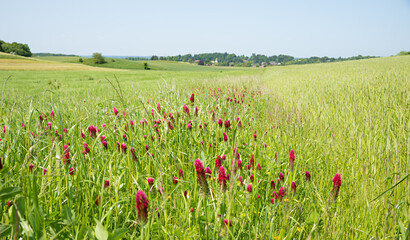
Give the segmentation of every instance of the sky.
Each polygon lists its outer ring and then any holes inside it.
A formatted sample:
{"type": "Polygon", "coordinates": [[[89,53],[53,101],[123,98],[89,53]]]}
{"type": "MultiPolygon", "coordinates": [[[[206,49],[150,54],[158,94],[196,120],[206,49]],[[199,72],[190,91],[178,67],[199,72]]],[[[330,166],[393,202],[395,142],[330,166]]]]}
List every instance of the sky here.
{"type": "Polygon", "coordinates": [[[355,55],[391,56],[403,50],[410,51],[410,0],[365,0],[327,1],[288,0],[276,1],[272,0],[246,1],[217,0],[197,1],[189,0],[181,1],[159,0],[153,1],[123,0],[111,1],[99,0],[41,1],[28,1],[1,1],[0,22],[0,39],[5,41],[27,43],[33,53],[44,52],[85,55],[90,55],[95,52],[100,52],[104,55],[131,56],[165,56],[192,53],[226,52],[249,56],[253,53],[269,55],[287,54],[297,57],[323,56],[334,57],[347,57],[355,55]]]}

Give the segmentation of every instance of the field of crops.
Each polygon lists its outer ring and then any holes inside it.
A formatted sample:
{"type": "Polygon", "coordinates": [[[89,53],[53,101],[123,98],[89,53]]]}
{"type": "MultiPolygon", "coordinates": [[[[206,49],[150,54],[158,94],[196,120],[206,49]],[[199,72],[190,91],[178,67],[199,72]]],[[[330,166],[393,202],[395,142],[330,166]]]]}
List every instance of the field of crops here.
{"type": "Polygon", "coordinates": [[[407,239],[410,231],[410,193],[409,184],[410,162],[410,57],[392,57],[348,62],[226,71],[119,71],[115,72],[81,71],[1,71],[0,134],[0,236],[12,239],[291,239],[407,239]]]}

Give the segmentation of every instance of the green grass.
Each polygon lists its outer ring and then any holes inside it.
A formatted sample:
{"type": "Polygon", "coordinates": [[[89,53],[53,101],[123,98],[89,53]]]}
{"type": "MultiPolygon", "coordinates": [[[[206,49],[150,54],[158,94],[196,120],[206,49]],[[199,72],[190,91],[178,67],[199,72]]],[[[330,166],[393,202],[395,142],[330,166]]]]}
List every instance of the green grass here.
{"type": "Polygon", "coordinates": [[[216,72],[176,71],[135,71],[107,72],[65,71],[0,71],[0,86],[4,86],[5,80],[10,75],[0,102],[0,126],[6,126],[6,133],[0,132],[0,155],[4,167],[0,172],[1,236],[16,236],[25,239],[51,238],[104,239],[108,233],[129,239],[218,239],[372,239],[405,239],[409,231],[410,214],[409,210],[410,192],[408,185],[410,169],[409,145],[410,115],[410,57],[405,56],[336,63],[216,72]],[[212,178],[207,180],[212,194],[205,196],[201,193],[194,164],[196,158],[212,169],[212,178]],[[138,223],[135,195],[139,189],[146,192],[149,203],[147,224],[138,223]],[[226,191],[220,190],[215,160],[222,153],[228,157],[222,164],[230,175],[226,191]],[[332,189],[332,179],[336,173],[341,173],[342,183],[337,201],[328,202],[332,189]],[[90,138],[87,128],[91,125],[97,126],[106,137],[108,149],[104,149],[99,138],[90,138]],[[275,180],[277,193],[281,185],[287,190],[284,199],[271,204],[272,194],[270,180],[275,180]],[[38,116],[43,112],[49,114],[53,109],[57,117],[46,120],[52,123],[52,132],[40,124],[38,116]],[[234,150],[237,146],[243,165],[243,170],[232,171],[231,160],[236,164],[234,150]],[[231,129],[227,130],[214,122],[210,110],[215,110],[216,119],[231,120],[231,129]],[[63,145],[70,143],[71,165],[62,163],[63,145]],[[175,115],[174,130],[170,130],[162,112],[175,115]],[[294,172],[289,171],[289,152],[292,148],[296,153],[294,172]],[[249,172],[247,168],[252,154],[262,170],[253,169],[249,172]],[[116,141],[127,144],[126,155],[116,150],[116,141]],[[88,143],[91,152],[83,157],[84,142],[88,143]],[[279,171],[285,173],[285,182],[277,183],[279,171]],[[228,102],[228,98],[245,99],[243,104],[228,102]],[[149,176],[154,178],[154,185],[151,190],[146,180],[149,176]],[[134,162],[130,148],[135,147],[138,162],[134,162]],[[189,116],[181,110],[184,104],[191,108],[189,116]],[[306,181],[304,175],[307,170],[312,174],[311,182],[306,181]],[[291,194],[290,185],[293,180],[297,186],[296,192],[291,194]],[[232,220],[232,227],[224,226],[223,219],[232,220]],[[152,121],[161,119],[157,132],[152,121]],[[141,128],[140,121],[146,118],[149,124],[141,128]],[[222,132],[228,133],[228,142],[223,141],[222,132]],[[246,189],[250,182],[254,188],[251,194],[246,189]],[[68,175],[69,167],[76,169],[73,176],[68,175]],[[191,104],[189,98],[195,92],[195,103],[191,104]],[[113,115],[113,106],[119,110],[119,116],[113,115]],[[243,176],[244,185],[239,185],[238,176],[243,176]],[[101,196],[100,205],[94,204],[97,196],[101,196]],[[104,180],[109,180],[111,186],[104,188],[104,180]],[[241,119],[242,129],[236,122],[237,116],[241,119]],[[256,180],[252,183],[248,174],[253,174],[256,180]],[[163,196],[158,191],[158,187],[164,187],[163,196]],[[114,73],[119,80],[120,90],[114,78],[114,73]],[[180,179],[176,185],[172,182],[173,177],[180,179]],[[179,177],[179,169],[183,169],[184,177],[179,177]],[[9,199],[14,204],[10,207],[6,206],[9,199]],[[130,119],[135,123],[134,128],[130,128],[130,119]],[[198,117],[194,114],[196,106],[199,110],[198,117]],[[86,140],[81,137],[82,132],[87,134],[86,140]],[[33,173],[27,169],[33,163],[33,173]],[[198,127],[207,122],[206,129],[198,127]],[[187,128],[190,119],[193,129],[187,128]],[[115,89],[105,78],[111,79],[115,89]],[[158,102],[162,110],[156,110],[158,102]],[[122,140],[125,133],[128,141],[122,140]]]}
{"type": "MultiPolygon", "coordinates": [[[[116,69],[139,70],[144,70],[144,63],[147,62],[150,70],[173,71],[198,71],[205,72],[209,71],[213,72],[222,71],[242,70],[245,68],[220,67],[204,66],[200,66],[193,64],[183,62],[161,61],[152,61],[148,60],[142,61],[133,61],[124,59],[112,58],[105,58],[106,63],[102,64],[95,64],[92,58],[83,58],[83,64],[96,67],[112,68],[116,69]]],[[[59,62],[68,63],[79,63],[79,57],[52,56],[48,57],[36,57],[39,59],[59,62]]]]}
{"type": "Polygon", "coordinates": [[[0,59],[31,59],[29,58],[16,55],[14,55],[6,53],[0,52],[0,59]]]}

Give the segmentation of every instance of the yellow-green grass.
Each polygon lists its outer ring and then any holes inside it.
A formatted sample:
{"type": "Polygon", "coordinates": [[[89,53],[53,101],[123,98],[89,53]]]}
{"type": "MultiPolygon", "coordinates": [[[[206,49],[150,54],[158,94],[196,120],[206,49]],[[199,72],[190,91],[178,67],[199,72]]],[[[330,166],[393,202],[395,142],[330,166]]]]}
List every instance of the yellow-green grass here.
{"type": "MultiPolygon", "coordinates": [[[[199,71],[203,72],[212,71],[223,71],[242,70],[247,68],[229,67],[222,67],[204,66],[200,66],[195,63],[178,62],[168,61],[158,61],[142,60],[134,61],[125,59],[115,58],[105,58],[106,63],[100,64],[95,64],[92,58],[83,58],[82,64],[96,67],[111,68],[117,69],[140,70],[144,70],[144,63],[148,63],[149,70],[175,71],[199,71]]],[[[60,56],[48,56],[46,57],[36,57],[37,59],[41,59],[59,62],[72,63],[79,63],[80,57],[60,56]]]]}
{"type": "Polygon", "coordinates": [[[7,70],[32,70],[41,71],[48,70],[53,71],[57,70],[62,71],[62,70],[95,71],[115,71],[115,69],[99,68],[94,67],[81,64],[73,63],[62,63],[54,61],[42,60],[36,58],[32,58],[13,55],[4,53],[0,53],[0,70],[4,71],[7,70]]]}

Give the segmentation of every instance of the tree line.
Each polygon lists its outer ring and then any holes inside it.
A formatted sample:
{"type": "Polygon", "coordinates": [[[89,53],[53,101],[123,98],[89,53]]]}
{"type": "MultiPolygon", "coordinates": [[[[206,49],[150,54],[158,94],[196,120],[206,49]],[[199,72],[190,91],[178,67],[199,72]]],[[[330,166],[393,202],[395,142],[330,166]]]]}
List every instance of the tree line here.
{"type": "Polygon", "coordinates": [[[14,42],[10,43],[0,40],[0,52],[10,53],[10,54],[23,56],[27,57],[31,57],[32,55],[32,54],[28,45],[26,44],[14,42]]]}
{"type": "Polygon", "coordinates": [[[240,66],[247,67],[256,66],[279,65],[303,64],[318,63],[333,62],[364,59],[370,58],[374,58],[377,56],[364,56],[360,55],[346,58],[340,58],[320,57],[298,58],[288,55],[278,55],[268,56],[261,54],[253,54],[250,56],[232,54],[224,53],[213,53],[191,54],[172,56],[152,56],[149,60],[161,60],[172,61],[196,63],[199,65],[231,66],[240,66]]]}

